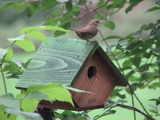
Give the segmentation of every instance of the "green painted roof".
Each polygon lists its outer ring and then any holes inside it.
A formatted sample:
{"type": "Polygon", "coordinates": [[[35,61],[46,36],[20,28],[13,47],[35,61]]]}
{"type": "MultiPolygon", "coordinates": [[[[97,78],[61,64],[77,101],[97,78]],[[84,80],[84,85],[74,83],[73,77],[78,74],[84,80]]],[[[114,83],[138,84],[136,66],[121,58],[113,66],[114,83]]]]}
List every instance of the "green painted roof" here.
{"type": "Polygon", "coordinates": [[[83,65],[87,59],[87,58],[92,56],[92,55],[98,47],[98,43],[94,42],[95,43],[90,43],[83,40],[64,38],[53,38],[49,37],[48,39],[47,37],[48,45],[47,45],[43,42],[42,44],[33,57],[27,69],[22,76],[16,86],[18,88],[27,88],[30,86],[46,85],[51,82],[57,83],[56,82],[64,84],[70,84],[74,79],[80,69],[83,65]]]}

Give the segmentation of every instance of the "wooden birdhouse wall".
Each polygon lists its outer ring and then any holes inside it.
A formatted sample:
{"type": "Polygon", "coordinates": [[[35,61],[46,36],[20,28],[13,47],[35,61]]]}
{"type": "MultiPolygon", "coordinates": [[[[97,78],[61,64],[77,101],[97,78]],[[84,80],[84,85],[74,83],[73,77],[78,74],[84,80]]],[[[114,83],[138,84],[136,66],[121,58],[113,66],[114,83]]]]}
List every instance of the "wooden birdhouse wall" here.
{"type": "Polygon", "coordinates": [[[80,108],[81,107],[86,107],[99,105],[103,105],[106,101],[109,96],[113,90],[115,86],[115,80],[111,73],[110,69],[109,68],[107,69],[108,65],[107,67],[104,60],[99,54],[100,54],[97,50],[94,55],[92,57],[86,64],[86,65],[82,71],[79,75],[77,79],[75,84],[73,86],[74,88],[81,89],[87,91],[92,92],[92,94],[88,93],[79,93],[71,92],[74,100],[80,108]]]}

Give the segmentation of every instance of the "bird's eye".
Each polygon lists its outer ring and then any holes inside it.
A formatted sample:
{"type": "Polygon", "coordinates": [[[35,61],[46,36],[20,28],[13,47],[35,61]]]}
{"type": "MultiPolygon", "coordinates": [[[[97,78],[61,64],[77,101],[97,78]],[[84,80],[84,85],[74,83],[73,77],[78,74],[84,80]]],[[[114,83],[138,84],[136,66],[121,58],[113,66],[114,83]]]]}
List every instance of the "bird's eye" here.
{"type": "Polygon", "coordinates": [[[96,23],[99,23],[99,21],[96,21],[96,23]]]}

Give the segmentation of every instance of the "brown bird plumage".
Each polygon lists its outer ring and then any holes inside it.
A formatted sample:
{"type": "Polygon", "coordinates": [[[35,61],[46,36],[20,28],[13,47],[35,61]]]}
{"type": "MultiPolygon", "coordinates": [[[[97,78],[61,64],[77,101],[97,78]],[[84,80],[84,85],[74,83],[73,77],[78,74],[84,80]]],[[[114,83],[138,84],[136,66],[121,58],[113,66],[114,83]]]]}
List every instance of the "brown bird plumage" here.
{"type": "Polygon", "coordinates": [[[75,32],[79,38],[89,41],[89,39],[90,39],[96,36],[98,32],[98,27],[101,22],[102,24],[102,21],[97,19],[96,19],[92,20],[92,21],[88,23],[88,25],[83,28],[79,30],[70,29],[73,31],[75,31],[75,32]]]}

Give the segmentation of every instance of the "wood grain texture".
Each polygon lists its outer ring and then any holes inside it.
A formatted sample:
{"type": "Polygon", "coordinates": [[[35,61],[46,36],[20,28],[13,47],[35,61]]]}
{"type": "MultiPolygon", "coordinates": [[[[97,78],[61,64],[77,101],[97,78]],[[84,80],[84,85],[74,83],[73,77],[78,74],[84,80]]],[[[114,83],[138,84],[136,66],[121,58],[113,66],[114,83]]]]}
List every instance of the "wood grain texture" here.
{"type": "Polygon", "coordinates": [[[104,63],[107,67],[108,65],[108,68],[110,71],[116,82],[116,85],[119,86],[127,86],[127,80],[125,78],[114,64],[106,54],[100,46],[98,49],[97,49],[99,53],[99,57],[101,57],[101,59],[104,59],[104,63]]]}
{"type": "Polygon", "coordinates": [[[87,42],[83,40],[72,39],[62,38],[48,38],[47,41],[48,41],[48,45],[47,45],[43,43],[33,57],[33,58],[30,63],[27,70],[24,73],[19,81],[16,86],[18,88],[28,88],[29,86],[46,85],[51,82],[55,83],[70,84],[75,77],[77,73],[83,65],[86,59],[94,53],[98,46],[98,44],[97,43],[93,43],[87,42]]]}
{"type": "Polygon", "coordinates": [[[83,107],[87,107],[103,105],[107,100],[109,96],[113,90],[116,85],[115,80],[112,74],[114,74],[115,73],[111,73],[110,68],[109,70],[107,63],[106,65],[105,61],[97,50],[83,70],[80,75],[73,87],[87,91],[91,92],[94,94],[86,93],[79,93],[71,92],[74,100],[80,108],[83,107]],[[88,69],[92,66],[94,66],[95,67],[97,71],[96,75],[92,78],[89,78],[87,74],[88,73],[88,69]]]}

